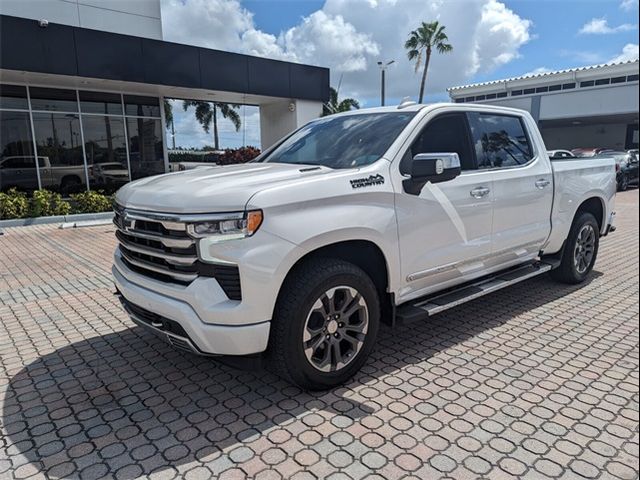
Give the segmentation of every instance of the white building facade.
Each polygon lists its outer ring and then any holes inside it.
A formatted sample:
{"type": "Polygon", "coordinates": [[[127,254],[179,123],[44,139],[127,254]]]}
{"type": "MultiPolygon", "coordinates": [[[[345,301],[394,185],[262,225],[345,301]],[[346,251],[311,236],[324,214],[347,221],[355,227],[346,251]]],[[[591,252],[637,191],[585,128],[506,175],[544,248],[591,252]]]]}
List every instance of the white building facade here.
{"type": "Polygon", "coordinates": [[[0,0],[0,192],[16,187],[27,191],[44,188],[66,195],[89,189],[112,191],[128,181],[169,171],[164,98],[260,106],[261,146],[264,150],[283,136],[322,113],[322,106],[329,96],[329,69],[162,41],[161,0],[0,0]]]}
{"type": "Polygon", "coordinates": [[[1,14],[36,20],[44,19],[53,23],[123,34],[162,40],[162,25],[160,0],[2,0],[0,10],[1,14]]]}
{"type": "Polygon", "coordinates": [[[639,61],[608,64],[544,73],[451,88],[447,91],[455,103],[486,103],[528,110],[538,123],[548,149],[565,149],[599,147],[620,150],[638,148],[638,132],[639,100],[638,85],[639,61]]]}

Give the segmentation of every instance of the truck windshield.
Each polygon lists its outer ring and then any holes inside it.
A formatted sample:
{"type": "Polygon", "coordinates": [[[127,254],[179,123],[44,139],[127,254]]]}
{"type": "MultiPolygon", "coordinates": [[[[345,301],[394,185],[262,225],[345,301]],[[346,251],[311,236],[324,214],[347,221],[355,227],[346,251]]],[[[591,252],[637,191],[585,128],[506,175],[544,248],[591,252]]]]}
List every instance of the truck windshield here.
{"type": "Polygon", "coordinates": [[[257,160],[263,162],[314,165],[320,165],[336,169],[352,168],[371,164],[379,159],[415,115],[415,112],[390,112],[386,113],[357,114],[324,117],[303,127],[288,138],[265,157],[257,160]]]}

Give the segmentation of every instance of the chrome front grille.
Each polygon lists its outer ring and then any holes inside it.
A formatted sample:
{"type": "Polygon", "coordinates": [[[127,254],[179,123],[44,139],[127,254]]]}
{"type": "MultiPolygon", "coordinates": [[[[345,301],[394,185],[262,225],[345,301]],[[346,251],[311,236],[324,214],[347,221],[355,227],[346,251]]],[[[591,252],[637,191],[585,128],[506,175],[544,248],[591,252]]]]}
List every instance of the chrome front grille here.
{"type": "MultiPolygon", "coordinates": [[[[240,278],[238,266],[231,264],[211,264],[200,261],[197,252],[196,241],[187,234],[187,223],[172,215],[125,209],[116,205],[114,209],[114,223],[117,228],[116,234],[123,262],[134,272],[162,281],[187,285],[200,276],[215,278],[227,297],[232,300],[242,300],[240,278]]],[[[199,216],[194,216],[192,221],[198,221],[199,216]]]]}
{"type": "Polygon", "coordinates": [[[115,207],[114,223],[118,229],[116,233],[123,259],[132,269],[148,276],[184,284],[188,284],[197,278],[199,274],[198,260],[195,240],[188,236],[185,223],[168,220],[159,215],[131,211],[115,207]]]}

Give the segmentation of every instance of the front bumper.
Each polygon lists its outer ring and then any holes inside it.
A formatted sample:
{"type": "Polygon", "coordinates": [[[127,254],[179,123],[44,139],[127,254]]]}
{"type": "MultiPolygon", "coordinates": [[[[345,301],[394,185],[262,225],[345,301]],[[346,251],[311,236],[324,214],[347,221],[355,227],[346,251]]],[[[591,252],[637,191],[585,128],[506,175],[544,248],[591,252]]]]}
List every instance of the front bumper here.
{"type": "Polygon", "coordinates": [[[166,296],[131,282],[114,266],[112,270],[114,281],[122,302],[133,321],[165,339],[178,348],[202,355],[248,355],[266,351],[269,335],[270,321],[239,325],[222,325],[203,322],[189,304],[178,299],[166,296]]]}

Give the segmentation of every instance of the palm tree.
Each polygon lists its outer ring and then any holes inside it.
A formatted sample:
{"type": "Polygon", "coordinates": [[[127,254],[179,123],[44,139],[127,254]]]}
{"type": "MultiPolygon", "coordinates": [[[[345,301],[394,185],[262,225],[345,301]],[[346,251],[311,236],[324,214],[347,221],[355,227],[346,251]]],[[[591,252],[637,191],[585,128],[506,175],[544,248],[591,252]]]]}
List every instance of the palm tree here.
{"type": "Polygon", "coordinates": [[[241,107],[237,104],[230,104],[215,102],[207,102],[192,100],[185,100],[183,103],[183,108],[185,112],[191,107],[195,107],[195,114],[196,118],[203,128],[208,134],[213,123],[214,143],[214,148],[219,151],[219,139],[217,118],[218,112],[225,118],[230,120],[234,126],[236,131],[239,131],[241,124],[240,114],[235,110],[241,107]]]}
{"type": "Polygon", "coordinates": [[[172,103],[168,100],[164,98],[164,109],[166,129],[171,129],[172,147],[175,151],[176,145],[175,131],[174,124],[173,111],[173,107],[172,103]]]}
{"type": "Polygon", "coordinates": [[[164,107],[165,121],[166,127],[168,130],[173,123],[173,107],[170,101],[166,99],[164,99],[164,107]]]}
{"type": "Polygon", "coordinates": [[[420,86],[419,103],[423,102],[425,83],[428,69],[434,47],[440,53],[450,53],[453,49],[452,45],[448,43],[448,37],[444,32],[445,26],[440,25],[438,21],[429,23],[423,22],[418,29],[411,32],[405,44],[405,49],[408,50],[407,54],[410,61],[416,60],[415,71],[418,72],[421,66],[423,54],[425,55],[425,62],[420,86]]]}
{"type": "Polygon", "coordinates": [[[323,111],[322,116],[325,116],[337,113],[342,112],[350,111],[352,108],[359,109],[360,105],[358,101],[354,99],[350,98],[343,99],[339,102],[338,95],[338,91],[332,87],[330,87],[330,91],[329,100],[323,106],[323,111]]]}

